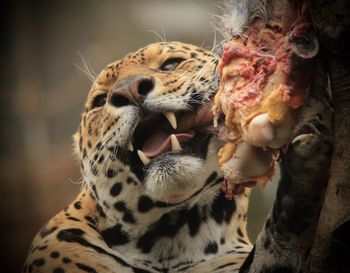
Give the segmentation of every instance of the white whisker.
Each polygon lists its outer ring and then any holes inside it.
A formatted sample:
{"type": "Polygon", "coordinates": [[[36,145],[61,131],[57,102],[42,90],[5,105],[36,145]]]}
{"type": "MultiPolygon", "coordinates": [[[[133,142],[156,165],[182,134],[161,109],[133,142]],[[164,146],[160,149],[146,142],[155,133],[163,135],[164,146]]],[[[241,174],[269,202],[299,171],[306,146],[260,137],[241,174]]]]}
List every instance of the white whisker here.
{"type": "Polygon", "coordinates": [[[74,63],[73,64],[73,65],[86,75],[90,80],[92,82],[94,82],[97,76],[96,72],[89,66],[82,54],[78,51],[78,54],[81,59],[83,66],[84,67],[80,67],[78,64],[74,63]]]}
{"type": "Polygon", "coordinates": [[[150,29],[145,30],[155,35],[161,42],[165,43],[166,41],[166,35],[164,30],[165,29],[161,27],[162,34],[159,34],[157,31],[150,29]]]}

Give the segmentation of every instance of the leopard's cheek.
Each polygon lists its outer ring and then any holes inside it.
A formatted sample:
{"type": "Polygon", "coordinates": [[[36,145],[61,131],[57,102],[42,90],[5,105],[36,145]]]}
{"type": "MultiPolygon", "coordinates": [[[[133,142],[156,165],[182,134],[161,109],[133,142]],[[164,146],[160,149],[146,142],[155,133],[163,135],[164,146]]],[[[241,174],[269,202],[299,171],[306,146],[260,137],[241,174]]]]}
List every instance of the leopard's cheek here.
{"type": "Polygon", "coordinates": [[[83,139],[81,144],[82,148],[87,150],[93,148],[91,147],[96,147],[96,146],[98,142],[101,137],[101,134],[103,129],[101,125],[102,124],[103,124],[107,121],[107,117],[104,116],[103,113],[99,112],[91,112],[93,113],[88,113],[83,116],[80,126],[80,133],[83,139]]]}

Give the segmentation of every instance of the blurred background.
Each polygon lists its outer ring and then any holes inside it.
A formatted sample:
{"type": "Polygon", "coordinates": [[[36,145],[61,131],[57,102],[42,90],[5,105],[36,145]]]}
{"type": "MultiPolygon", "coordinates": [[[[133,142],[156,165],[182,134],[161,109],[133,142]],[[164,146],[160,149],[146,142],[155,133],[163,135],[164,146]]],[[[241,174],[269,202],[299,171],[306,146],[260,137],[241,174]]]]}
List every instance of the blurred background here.
{"type": "MultiPolygon", "coordinates": [[[[0,179],[0,241],[1,272],[19,272],[32,239],[35,234],[46,221],[70,202],[80,189],[80,177],[78,165],[72,156],[71,137],[78,127],[81,111],[91,82],[86,73],[86,65],[92,74],[97,74],[105,65],[122,57],[129,52],[162,39],[169,41],[176,40],[212,48],[215,37],[209,14],[217,11],[222,1],[199,0],[195,1],[149,1],[145,0],[119,1],[76,0],[72,1],[1,1],[0,6],[1,38],[0,47],[1,60],[0,73],[1,94],[0,101],[1,122],[0,179]]],[[[270,209],[277,182],[272,182],[263,191],[258,188],[254,189],[249,215],[249,231],[253,241],[270,209]]],[[[222,40],[218,33],[217,40],[222,40]]]]}

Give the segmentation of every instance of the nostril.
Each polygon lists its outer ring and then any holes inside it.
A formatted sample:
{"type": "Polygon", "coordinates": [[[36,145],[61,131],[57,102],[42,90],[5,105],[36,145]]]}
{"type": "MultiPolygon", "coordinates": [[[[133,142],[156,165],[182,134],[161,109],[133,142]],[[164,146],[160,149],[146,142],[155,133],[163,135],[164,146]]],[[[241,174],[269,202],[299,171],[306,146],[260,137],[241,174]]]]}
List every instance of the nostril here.
{"type": "Polygon", "coordinates": [[[139,95],[144,96],[146,96],[154,87],[154,80],[152,79],[145,79],[141,80],[138,87],[138,91],[139,95]]]}
{"type": "Polygon", "coordinates": [[[120,107],[125,106],[130,104],[130,100],[126,97],[115,93],[111,95],[110,102],[113,106],[118,107],[120,107]]]}

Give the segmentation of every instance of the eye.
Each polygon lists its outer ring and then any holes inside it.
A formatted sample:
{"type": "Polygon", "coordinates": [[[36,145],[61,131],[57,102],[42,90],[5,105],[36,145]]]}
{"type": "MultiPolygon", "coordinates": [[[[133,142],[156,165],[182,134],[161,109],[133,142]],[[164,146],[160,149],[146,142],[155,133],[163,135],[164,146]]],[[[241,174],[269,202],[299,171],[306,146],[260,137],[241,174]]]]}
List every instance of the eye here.
{"type": "Polygon", "coordinates": [[[177,57],[179,58],[170,58],[163,62],[159,69],[163,71],[171,71],[176,69],[176,67],[182,62],[186,60],[183,58],[177,57]]]}
{"type": "Polygon", "coordinates": [[[99,94],[101,95],[97,95],[93,100],[92,105],[92,109],[94,108],[103,106],[106,102],[107,94],[99,94]]]}

